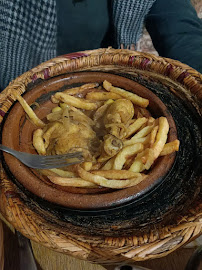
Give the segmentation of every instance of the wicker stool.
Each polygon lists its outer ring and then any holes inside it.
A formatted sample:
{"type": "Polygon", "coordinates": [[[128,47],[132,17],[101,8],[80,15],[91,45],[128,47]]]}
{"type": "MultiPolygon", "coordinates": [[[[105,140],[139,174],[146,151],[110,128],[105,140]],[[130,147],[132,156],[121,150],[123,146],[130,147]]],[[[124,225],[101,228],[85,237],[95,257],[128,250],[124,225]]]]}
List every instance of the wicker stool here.
{"type": "MultiPolygon", "coordinates": [[[[0,164],[0,210],[3,216],[18,230],[27,237],[45,246],[55,250],[78,258],[87,260],[98,263],[127,263],[163,257],[189,242],[193,240],[201,234],[202,230],[202,201],[199,193],[189,208],[181,216],[180,213],[174,223],[160,226],[140,235],[135,234],[123,237],[89,236],[68,232],[68,230],[62,230],[28,207],[21,198],[19,190],[6,173],[2,164],[0,164]]],[[[13,90],[21,94],[25,92],[28,84],[34,84],[37,79],[45,80],[62,74],[81,71],[102,71],[107,72],[112,70],[120,74],[123,70],[129,74],[140,74],[151,77],[163,83],[166,81],[170,88],[175,90],[179,96],[184,96],[191,102],[196,102],[199,114],[201,113],[202,89],[202,75],[188,66],[176,61],[159,57],[144,53],[109,48],[69,54],[52,59],[25,73],[10,83],[8,87],[0,94],[0,121],[3,121],[4,116],[14,102],[13,90]]]]}

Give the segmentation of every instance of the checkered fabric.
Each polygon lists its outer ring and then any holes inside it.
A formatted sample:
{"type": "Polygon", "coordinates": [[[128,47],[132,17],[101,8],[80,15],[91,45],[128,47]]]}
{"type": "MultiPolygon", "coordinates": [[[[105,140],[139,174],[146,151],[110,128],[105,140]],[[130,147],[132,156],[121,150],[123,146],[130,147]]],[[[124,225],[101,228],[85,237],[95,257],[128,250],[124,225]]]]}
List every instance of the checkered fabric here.
{"type": "MultiPolygon", "coordinates": [[[[57,0],[0,0],[0,91],[8,85],[10,81],[26,71],[43,62],[56,56],[57,40],[57,15],[56,6],[57,0]]],[[[144,19],[155,0],[115,0],[112,2],[113,10],[113,14],[112,18],[115,30],[118,47],[123,43],[124,47],[130,44],[136,44],[142,32],[144,19]]]]}
{"type": "Polygon", "coordinates": [[[11,80],[40,63],[52,58],[56,55],[56,36],[57,32],[56,9],[56,4],[55,0],[0,0],[0,75],[0,84],[1,88],[5,88],[11,80]]]}
{"type": "Polygon", "coordinates": [[[152,6],[156,0],[114,0],[113,3],[113,22],[115,30],[118,47],[122,44],[124,48],[128,47],[132,44],[136,45],[142,34],[143,30],[143,26],[145,18],[152,6]]]}

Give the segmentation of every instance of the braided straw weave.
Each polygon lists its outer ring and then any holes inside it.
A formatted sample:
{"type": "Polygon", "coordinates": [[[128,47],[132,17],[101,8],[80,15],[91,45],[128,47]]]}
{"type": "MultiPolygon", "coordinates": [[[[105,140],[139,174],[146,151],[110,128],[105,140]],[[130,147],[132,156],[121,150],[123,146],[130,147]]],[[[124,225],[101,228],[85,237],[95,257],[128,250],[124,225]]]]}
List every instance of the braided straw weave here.
{"type": "MultiPolygon", "coordinates": [[[[11,181],[4,170],[2,164],[0,164],[0,210],[4,217],[18,230],[27,237],[45,246],[60,252],[68,254],[78,258],[87,260],[98,263],[114,263],[138,261],[163,257],[196,238],[202,233],[202,202],[200,198],[197,198],[185,215],[181,216],[174,225],[163,226],[139,236],[133,235],[129,237],[119,237],[115,238],[111,237],[74,235],[62,230],[47,222],[40,216],[27,207],[20,198],[17,188],[11,181]]],[[[175,88],[179,95],[184,96],[194,105],[200,114],[201,112],[202,90],[202,75],[188,66],[177,61],[139,52],[134,52],[127,50],[118,50],[109,48],[75,53],[61,56],[50,60],[25,73],[10,83],[8,87],[0,94],[0,123],[3,119],[3,117],[15,100],[13,94],[15,91],[21,94],[25,92],[28,84],[33,83],[39,78],[44,80],[62,74],[80,71],[94,70],[97,71],[106,71],[110,70],[132,74],[146,74],[165,83],[171,87],[175,88]]]]}

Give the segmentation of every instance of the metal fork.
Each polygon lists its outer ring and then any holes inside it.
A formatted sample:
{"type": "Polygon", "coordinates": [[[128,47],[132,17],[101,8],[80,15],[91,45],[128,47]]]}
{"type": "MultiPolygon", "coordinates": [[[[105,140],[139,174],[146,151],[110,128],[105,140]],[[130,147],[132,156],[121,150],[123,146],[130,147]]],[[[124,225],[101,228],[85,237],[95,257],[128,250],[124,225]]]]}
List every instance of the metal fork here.
{"type": "Polygon", "coordinates": [[[80,163],[83,161],[83,157],[82,152],[66,153],[68,154],[58,155],[54,155],[44,156],[26,153],[24,152],[20,152],[9,148],[5,146],[0,144],[0,150],[1,150],[8,153],[12,155],[18,159],[23,163],[29,167],[39,169],[47,169],[63,167],[68,166],[75,164],[80,163]]]}

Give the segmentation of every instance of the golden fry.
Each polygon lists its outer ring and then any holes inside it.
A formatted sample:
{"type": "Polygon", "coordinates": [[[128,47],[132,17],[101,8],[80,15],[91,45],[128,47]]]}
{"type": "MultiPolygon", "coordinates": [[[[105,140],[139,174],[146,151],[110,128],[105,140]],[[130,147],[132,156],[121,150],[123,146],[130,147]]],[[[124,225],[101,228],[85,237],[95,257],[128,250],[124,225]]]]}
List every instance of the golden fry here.
{"type": "Polygon", "coordinates": [[[104,164],[100,162],[96,162],[98,163],[93,164],[91,168],[91,170],[99,170],[103,165],[104,164]]]}
{"type": "Polygon", "coordinates": [[[43,135],[43,138],[45,142],[44,145],[45,149],[48,147],[51,139],[52,134],[54,133],[56,129],[58,129],[61,125],[62,127],[62,124],[58,122],[54,122],[53,125],[52,125],[47,129],[43,135]]]}
{"type": "Polygon", "coordinates": [[[127,130],[127,134],[126,138],[127,138],[133,134],[139,129],[140,129],[142,125],[146,123],[148,120],[147,118],[143,117],[141,118],[137,118],[139,119],[135,120],[135,122],[130,125],[127,130]]]}
{"type": "Polygon", "coordinates": [[[49,122],[52,122],[61,120],[61,118],[63,110],[61,108],[61,111],[52,112],[47,115],[46,117],[49,122]]]}
{"type": "Polygon", "coordinates": [[[150,141],[150,139],[151,135],[149,133],[148,135],[144,137],[138,138],[134,140],[134,144],[138,143],[142,143],[144,146],[145,148],[146,146],[150,141]]]}
{"type": "Polygon", "coordinates": [[[143,175],[139,173],[135,173],[131,171],[125,170],[97,170],[95,171],[90,171],[92,174],[99,175],[108,179],[115,179],[120,180],[133,178],[140,177],[143,175]]]}
{"type": "Polygon", "coordinates": [[[39,155],[45,155],[46,153],[46,149],[45,144],[43,138],[43,131],[42,129],[38,129],[34,131],[33,136],[33,145],[34,147],[37,151],[39,155]]]}
{"type": "Polygon", "coordinates": [[[91,188],[95,188],[99,186],[91,182],[83,180],[83,179],[76,177],[78,178],[71,178],[56,176],[48,176],[49,180],[53,183],[62,186],[67,186],[76,187],[91,188]]]}
{"type": "Polygon", "coordinates": [[[96,100],[101,101],[112,99],[112,100],[115,99],[120,99],[123,97],[115,93],[109,92],[91,92],[87,94],[86,97],[87,100],[96,100]]]}
{"type": "Polygon", "coordinates": [[[79,98],[72,96],[71,96],[66,93],[57,92],[54,96],[54,97],[60,101],[61,101],[67,104],[75,107],[78,108],[86,110],[96,110],[98,108],[97,104],[88,102],[84,99],[79,98]]]}
{"type": "Polygon", "coordinates": [[[105,104],[111,104],[115,101],[112,99],[108,99],[108,100],[103,103],[105,104]]]}
{"type": "Polygon", "coordinates": [[[41,127],[40,128],[45,126],[45,123],[41,120],[40,120],[32,109],[27,103],[24,98],[23,98],[19,95],[15,94],[17,95],[15,95],[17,99],[23,108],[26,113],[29,117],[32,123],[34,123],[37,127],[41,127]]]}
{"type": "Polygon", "coordinates": [[[52,95],[51,98],[52,103],[57,104],[60,102],[59,99],[56,98],[55,95],[52,95]]]}
{"type": "Polygon", "coordinates": [[[123,167],[128,157],[129,157],[138,153],[139,151],[140,153],[143,149],[144,148],[142,143],[138,143],[136,144],[127,146],[122,149],[116,156],[114,161],[113,168],[115,170],[121,170],[123,167]]]}
{"type": "Polygon", "coordinates": [[[86,171],[83,169],[78,165],[77,167],[77,171],[80,177],[85,180],[101,186],[116,189],[125,188],[130,187],[136,185],[142,181],[146,176],[145,175],[127,180],[113,180],[115,179],[110,180],[104,177],[97,175],[91,173],[86,171]]]}
{"type": "Polygon", "coordinates": [[[62,177],[65,177],[72,178],[76,177],[76,174],[73,172],[60,169],[56,168],[52,169],[48,169],[51,171],[62,177]]]}
{"type": "Polygon", "coordinates": [[[147,126],[142,129],[138,132],[129,140],[124,141],[124,146],[130,145],[134,144],[138,142],[145,142],[146,144],[147,140],[149,140],[150,136],[150,132],[152,131],[153,127],[153,125],[149,126],[147,126]],[[149,135],[148,137],[146,136],[149,135]],[[145,139],[143,139],[144,137],[145,139]],[[145,141],[146,139],[146,142],[145,141]]]}
{"type": "Polygon", "coordinates": [[[109,82],[105,80],[103,83],[103,87],[108,91],[118,94],[125,98],[130,100],[135,104],[141,107],[147,107],[149,104],[149,100],[141,97],[135,94],[120,88],[112,86],[113,85],[109,82]]]}
{"type": "Polygon", "coordinates": [[[163,149],[160,154],[160,156],[163,156],[168,155],[174,152],[179,150],[179,146],[180,144],[179,140],[175,140],[169,143],[166,143],[163,148],[163,149]]]}
{"type": "Polygon", "coordinates": [[[85,84],[81,86],[65,90],[65,91],[62,92],[65,93],[66,93],[70,95],[76,95],[84,92],[84,91],[98,87],[100,85],[97,83],[88,83],[86,84],[85,84]]]}
{"type": "Polygon", "coordinates": [[[113,165],[115,158],[114,156],[113,158],[111,158],[107,161],[103,167],[101,167],[101,170],[111,170],[113,167],[113,165]]]}
{"type": "Polygon", "coordinates": [[[84,162],[81,164],[81,166],[84,170],[89,171],[92,169],[92,164],[93,166],[92,162],[86,162],[88,161],[84,162]]]}
{"type": "Polygon", "coordinates": [[[153,127],[154,126],[147,126],[142,129],[131,138],[131,139],[135,139],[136,137],[136,139],[145,137],[146,136],[152,131],[153,127]]]}
{"type": "Polygon", "coordinates": [[[68,104],[61,102],[60,101],[59,106],[60,108],[64,110],[65,109],[70,107],[68,104]]]}
{"type": "Polygon", "coordinates": [[[144,162],[143,164],[144,160],[143,157],[147,156],[148,154],[149,149],[146,149],[141,152],[142,153],[137,154],[137,155],[134,161],[131,166],[130,165],[129,171],[132,171],[138,173],[144,171],[145,167],[144,166],[144,162]]]}
{"type": "Polygon", "coordinates": [[[131,168],[130,166],[129,170],[137,173],[139,172],[142,172],[144,169],[144,165],[142,161],[140,160],[142,159],[138,159],[133,163],[132,162],[131,168]]]}
{"type": "Polygon", "coordinates": [[[56,168],[52,168],[54,169],[44,169],[38,170],[42,173],[41,174],[48,176],[59,176],[69,178],[75,178],[76,176],[77,175],[73,172],[60,169],[56,168]]]}
{"type": "Polygon", "coordinates": [[[52,113],[61,112],[62,108],[59,106],[57,106],[52,109],[52,113]]]}
{"type": "Polygon", "coordinates": [[[167,140],[167,136],[169,131],[169,125],[167,120],[166,117],[160,117],[159,120],[159,128],[156,136],[156,140],[152,147],[149,150],[149,156],[147,161],[145,165],[145,169],[149,169],[155,160],[160,154],[162,151],[165,144],[167,140]]]}
{"type": "Polygon", "coordinates": [[[153,145],[155,141],[158,130],[158,126],[155,126],[152,130],[150,136],[150,147],[153,146],[153,145]]]}

